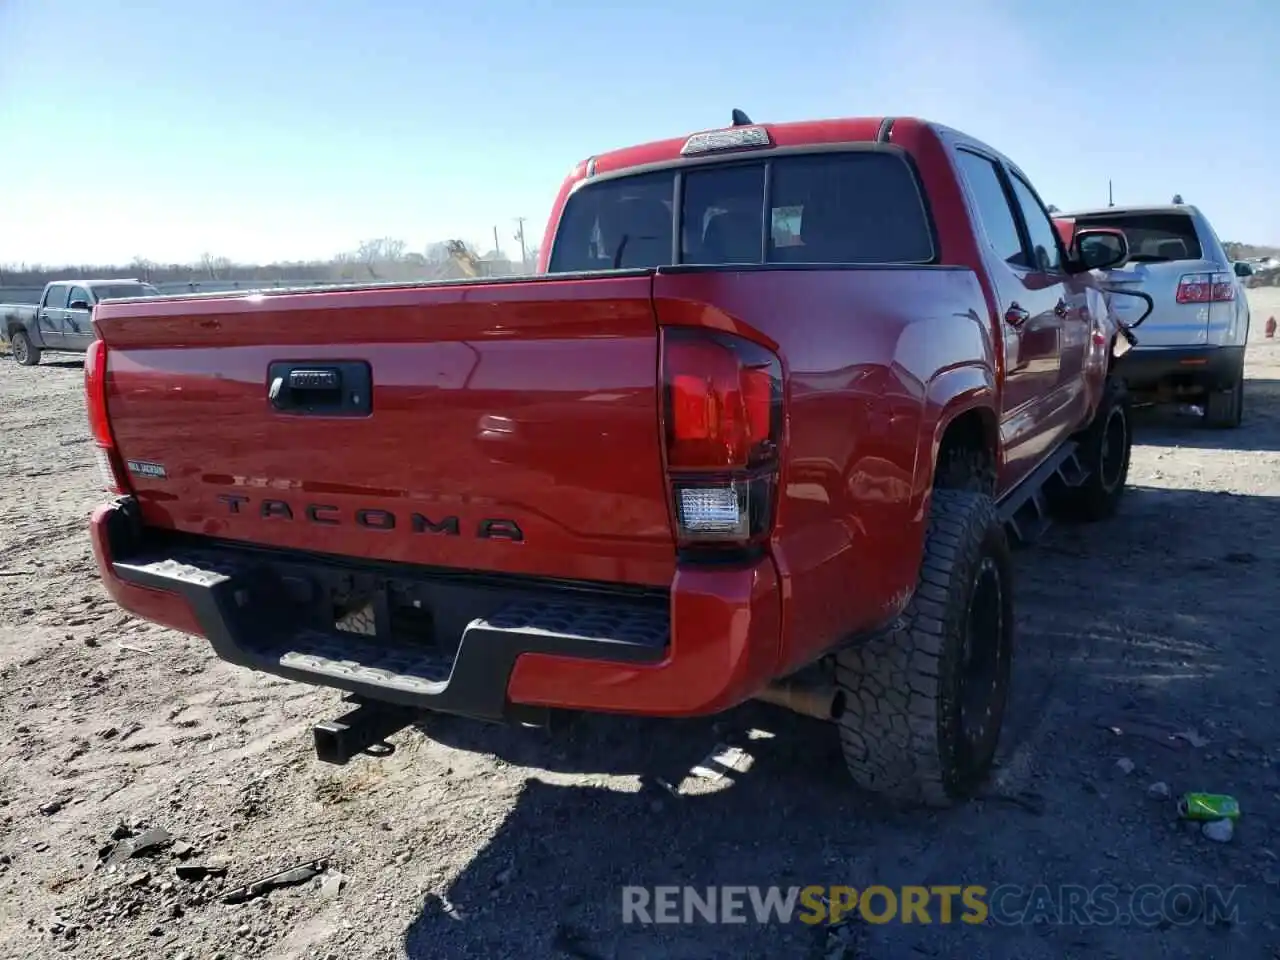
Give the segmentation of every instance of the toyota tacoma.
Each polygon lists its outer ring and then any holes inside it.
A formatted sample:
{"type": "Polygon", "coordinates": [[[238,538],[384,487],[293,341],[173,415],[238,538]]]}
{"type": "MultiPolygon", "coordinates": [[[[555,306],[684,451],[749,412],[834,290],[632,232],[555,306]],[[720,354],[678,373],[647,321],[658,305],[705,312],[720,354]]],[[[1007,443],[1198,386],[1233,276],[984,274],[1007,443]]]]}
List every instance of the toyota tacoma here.
{"type": "Polygon", "coordinates": [[[314,730],[321,758],[342,763],[424,710],[531,724],[560,709],[676,718],[716,713],[757,697],[832,720],[855,782],[894,799],[942,806],[973,793],[993,763],[1008,694],[1015,628],[1011,541],[1033,540],[1054,515],[1098,520],[1113,513],[1124,491],[1131,443],[1127,394],[1109,371],[1124,344],[1091,272],[1123,263],[1128,247],[1120,230],[1082,229],[1065,245],[1026,175],[1001,153],[951,128],[907,117],[757,124],[735,111],[733,126],[596,155],[576,165],[559,190],[534,277],[118,300],[98,304],[84,375],[92,437],[112,498],[91,516],[92,545],[109,595],[134,614],[205,639],[230,664],[347,692],[355,708],[314,730]]]}

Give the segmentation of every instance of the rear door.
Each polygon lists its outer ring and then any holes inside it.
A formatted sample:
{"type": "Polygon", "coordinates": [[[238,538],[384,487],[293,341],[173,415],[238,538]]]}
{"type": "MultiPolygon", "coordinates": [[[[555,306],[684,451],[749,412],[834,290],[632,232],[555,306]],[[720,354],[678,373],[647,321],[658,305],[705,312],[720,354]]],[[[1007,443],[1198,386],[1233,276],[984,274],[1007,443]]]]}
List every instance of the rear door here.
{"type": "MultiPolygon", "coordinates": [[[[1190,213],[1171,211],[1094,214],[1076,218],[1076,230],[1100,225],[1124,230],[1130,246],[1130,259],[1120,267],[1099,273],[1100,282],[1106,287],[1120,291],[1135,291],[1148,294],[1154,300],[1154,309],[1138,330],[1139,349],[1148,348],[1203,346],[1207,344],[1212,305],[1202,302],[1178,303],[1178,287],[1183,277],[1212,274],[1225,268],[1208,256],[1190,213]]],[[[1147,305],[1136,297],[1120,296],[1111,299],[1120,321],[1130,324],[1141,316],[1147,305]]]]}
{"type": "Polygon", "coordinates": [[[93,301],[89,290],[82,286],[72,286],[70,292],[68,306],[64,316],[63,333],[65,349],[83,352],[87,350],[94,337],[91,321],[93,301]]]}
{"type": "Polygon", "coordinates": [[[37,313],[37,327],[41,345],[50,349],[59,350],[64,349],[65,340],[63,330],[69,294],[69,284],[55,283],[48,285],[37,313]]]}
{"type": "MultiPolygon", "coordinates": [[[[1005,369],[1001,398],[1001,435],[1005,458],[1000,477],[1002,488],[1017,482],[1054,448],[1067,427],[1063,383],[1063,320],[1066,293],[1059,263],[1041,236],[1038,244],[1046,250],[1041,258],[1023,224],[1023,215],[1010,176],[999,159],[963,146],[955,153],[976,219],[986,240],[984,257],[999,302],[1005,369]]],[[[1045,214],[1045,229],[1053,230],[1045,214]]]]}

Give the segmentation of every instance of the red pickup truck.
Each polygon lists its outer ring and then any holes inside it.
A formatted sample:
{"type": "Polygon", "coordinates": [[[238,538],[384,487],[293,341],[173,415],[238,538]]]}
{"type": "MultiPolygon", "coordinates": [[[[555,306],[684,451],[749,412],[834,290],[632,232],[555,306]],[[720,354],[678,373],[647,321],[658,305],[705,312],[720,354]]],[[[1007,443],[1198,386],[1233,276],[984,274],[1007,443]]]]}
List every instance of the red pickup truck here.
{"type": "Polygon", "coordinates": [[[575,167],[557,196],[538,277],[113,301],[97,305],[85,376],[90,424],[113,500],[92,515],[92,543],[110,596],[137,615],[204,638],[229,663],[347,692],[357,704],[348,716],[315,728],[321,758],[341,763],[424,710],[533,724],[554,708],[671,717],[711,714],[758,697],[835,720],[856,782],[902,800],[942,805],[972,793],[993,761],[1009,685],[1014,616],[1008,535],[1032,540],[1052,513],[1099,518],[1113,512],[1125,486],[1131,436],[1124,390],[1108,377],[1117,330],[1088,272],[1126,258],[1122,232],[1082,231],[1067,250],[1026,176],[1000,153],[952,129],[914,119],[875,118],[760,125],[736,114],[734,126],[594,156],[575,167]]]}

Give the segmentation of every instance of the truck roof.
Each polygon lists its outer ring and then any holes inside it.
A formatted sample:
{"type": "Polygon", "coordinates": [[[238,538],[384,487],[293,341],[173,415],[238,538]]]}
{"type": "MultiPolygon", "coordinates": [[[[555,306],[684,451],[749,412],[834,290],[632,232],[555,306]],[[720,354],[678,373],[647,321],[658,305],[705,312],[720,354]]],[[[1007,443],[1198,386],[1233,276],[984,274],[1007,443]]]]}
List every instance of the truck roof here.
{"type": "MultiPolygon", "coordinates": [[[[858,117],[778,123],[753,123],[748,126],[765,128],[776,146],[807,146],[828,143],[871,141],[888,136],[889,125],[898,122],[916,125],[929,125],[924,121],[912,118],[870,117],[858,117]]],[[[585,162],[588,174],[599,174],[682,160],[682,150],[691,136],[732,128],[726,126],[697,131],[685,136],[654,141],[597,154],[585,162]]]]}
{"type": "Polygon", "coordinates": [[[1082,209],[1056,214],[1062,218],[1072,218],[1076,217],[1123,214],[1151,215],[1170,214],[1180,214],[1198,215],[1199,211],[1194,205],[1186,204],[1164,204],[1162,205],[1133,205],[1129,206],[1121,205],[1082,209]]]}
{"type": "Polygon", "coordinates": [[[97,278],[93,279],[75,278],[51,281],[46,285],[57,284],[65,284],[91,288],[98,285],[103,285],[125,283],[145,283],[142,279],[129,277],[131,278],[97,278]]]}

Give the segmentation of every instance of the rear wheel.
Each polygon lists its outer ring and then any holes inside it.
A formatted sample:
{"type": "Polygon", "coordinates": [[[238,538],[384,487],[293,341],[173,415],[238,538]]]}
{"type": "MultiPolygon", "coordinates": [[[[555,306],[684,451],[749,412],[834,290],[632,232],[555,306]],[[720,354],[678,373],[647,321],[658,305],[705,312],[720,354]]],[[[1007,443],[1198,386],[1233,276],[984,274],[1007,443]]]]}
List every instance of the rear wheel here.
{"type": "Polygon", "coordinates": [[[11,349],[15,361],[24,366],[33,366],[39,364],[41,357],[41,349],[32,344],[27,333],[23,330],[14,331],[11,341],[11,349]]]}
{"type": "Polygon", "coordinates": [[[1220,429],[1231,429],[1239,427],[1242,423],[1244,399],[1244,382],[1243,369],[1236,378],[1234,385],[1226,390],[1210,392],[1206,398],[1204,409],[1204,424],[1209,427],[1220,429]]]}
{"type": "Polygon", "coordinates": [[[895,800],[944,807],[971,794],[989,772],[998,743],[1009,689],[1014,636],[1012,573],[1007,537],[990,497],[972,490],[934,490],[918,586],[898,628],[837,654],[837,679],[846,703],[839,722],[844,759],[857,785],[895,800]]]}
{"type": "Polygon", "coordinates": [[[1063,488],[1055,498],[1055,504],[1068,519],[1091,521],[1109,518],[1115,513],[1126,489],[1132,446],[1131,400],[1124,382],[1114,378],[1107,381],[1103,399],[1089,427],[1076,437],[1078,456],[1088,476],[1080,486],[1063,488]]]}

